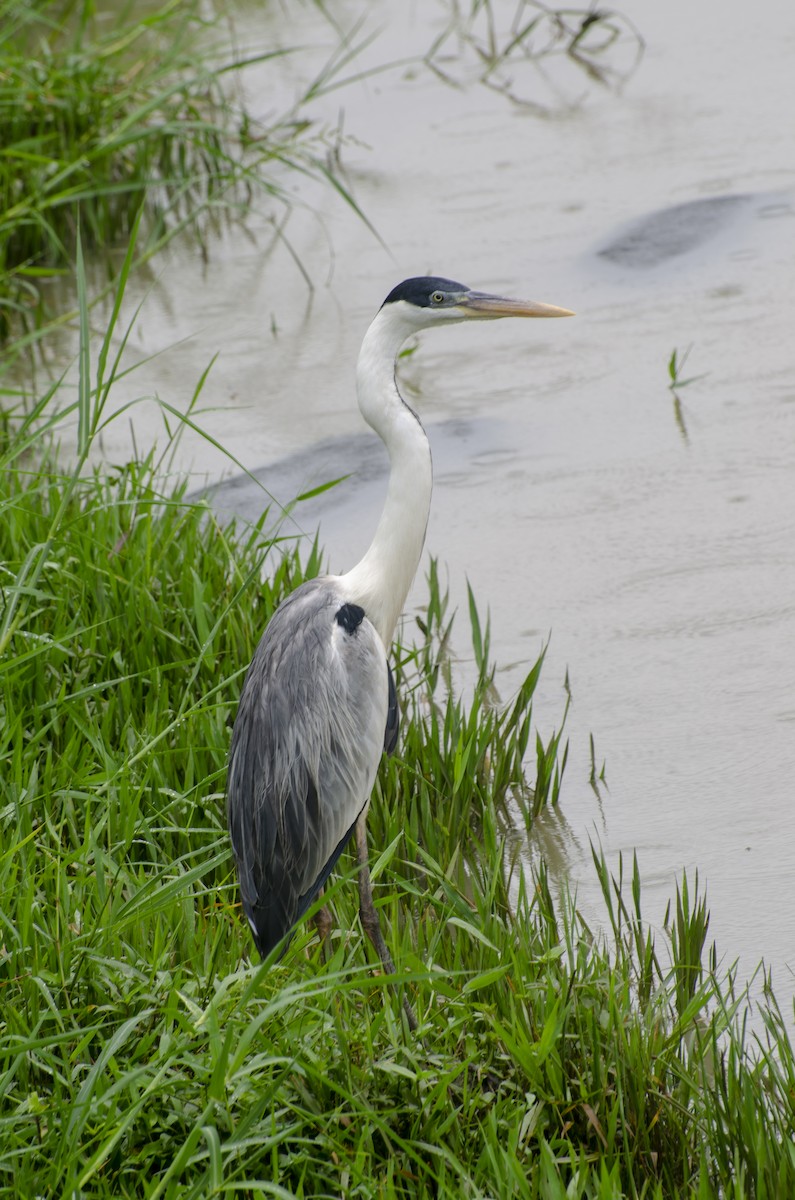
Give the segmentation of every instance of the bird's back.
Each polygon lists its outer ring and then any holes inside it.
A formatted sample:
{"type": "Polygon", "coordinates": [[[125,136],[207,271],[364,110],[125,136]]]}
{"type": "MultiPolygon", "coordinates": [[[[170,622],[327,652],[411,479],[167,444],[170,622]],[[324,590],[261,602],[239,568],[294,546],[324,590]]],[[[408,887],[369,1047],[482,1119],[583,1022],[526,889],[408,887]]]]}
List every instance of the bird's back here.
{"type": "Polygon", "coordinates": [[[334,576],[305,583],[284,600],[271,619],[256,650],[244,684],[232,738],[229,767],[227,808],[230,832],[239,872],[243,905],[261,954],[265,957],[302,916],[328,877],[369,799],[383,748],[389,701],[388,669],[383,644],[361,608],[347,600],[334,576]]]}

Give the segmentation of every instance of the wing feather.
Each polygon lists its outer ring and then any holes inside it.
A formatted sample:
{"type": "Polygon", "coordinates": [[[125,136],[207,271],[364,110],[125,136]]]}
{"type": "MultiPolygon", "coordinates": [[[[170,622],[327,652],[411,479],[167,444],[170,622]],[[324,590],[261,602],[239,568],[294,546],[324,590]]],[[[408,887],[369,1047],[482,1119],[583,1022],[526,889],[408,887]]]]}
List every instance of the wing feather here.
{"type": "Polygon", "coordinates": [[[266,956],[302,916],[324,884],[368,802],[385,741],[389,700],[388,669],[383,644],[366,616],[353,628],[334,619],[344,601],[335,580],[325,579],[305,583],[281,604],[269,623],[255,653],[244,684],[232,738],[229,767],[227,813],[239,873],[243,905],[260,952],[266,956]]]}
{"type": "Polygon", "coordinates": [[[391,668],[387,662],[388,680],[388,699],[387,718],[384,736],[384,750],[387,755],[391,756],[396,749],[400,726],[400,714],[394,677],[391,668]]]}

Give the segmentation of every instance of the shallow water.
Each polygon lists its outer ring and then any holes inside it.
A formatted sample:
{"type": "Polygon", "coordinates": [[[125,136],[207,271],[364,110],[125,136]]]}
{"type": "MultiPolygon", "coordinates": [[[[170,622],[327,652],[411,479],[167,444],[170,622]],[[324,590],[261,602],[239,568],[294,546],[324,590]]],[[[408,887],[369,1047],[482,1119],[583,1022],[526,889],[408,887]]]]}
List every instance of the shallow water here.
{"type": "MultiPolygon", "coordinates": [[[[574,308],[576,321],[504,323],[428,335],[403,370],[436,452],[436,486],[427,550],[448,564],[452,592],[461,598],[466,577],[491,611],[494,653],[499,663],[526,664],[552,635],[536,713],[545,735],[561,719],[565,670],[571,679],[570,756],[563,787],[563,870],[577,883],[583,908],[598,908],[587,840],[601,841],[611,861],[637,848],[649,921],[658,925],[683,867],[706,881],[718,949],[747,975],[763,956],[783,1000],[792,995],[795,964],[795,163],[793,155],[795,12],[774,0],[759,0],[752,23],[738,2],[626,0],[622,8],[646,39],[646,57],[620,93],[599,88],[566,62],[517,73],[512,86],[551,108],[545,118],[474,82],[470,65],[456,89],[421,68],[388,71],[319,98],[314,112],[334,124],[344,108],[346,178],[386,248],[325,188],[308,189],[317,211],[296,208],[285,232],[317,285],[312,296],[283,243],[266,255],[267,225],[254,214],[249,225],[258,241],[228,233],[204,267],[187,248],[173,254],[146,301],[132,343],[144,355],[190,340],[135,373],[130,386],[184,405],[212,354],[221,352],[204,392],[204,424],[248,469],[285,459],[267,483],[281,500],[364,461],[368,475],[297,515],[309,532],[319,520],[333,570],[350,566],[367,544],[382,489],[378,449],[370,456],[354,401],[353,372],[360,336],[385,293],[403,276],[432,271],[470,284],[574,308]],[[677,414],[669,386],[668,358],[691,347],[677,414]],[[609,785],[598,800],[589,784],[591,733],[609,785]]],[[[355,67],[422,53],[443,25],[444,5],[398,6],[370,4],[366,29],[383,31],[355,67]]],[[[335,40],[313,5],[271,17],[285,42],[315,44],[319,64],[335,40]]],[[[198,438],[186,438],[181,461],[212,481],[233,469],[198,438]]],[[[254,7],[237,29],[246,45],[275,36],[254,7]]],[[[103,450],[112,461],[129,451],[127,422],[109,428],[103,450]]],[[[306,56],[285,61],[281,101],[298,89],[306,56]]],[[[158,426],[152,405],[135,417],[139,448],[158,426]]],[[[256,76],[251,91],[263,116],[275,103],[256,76]]],[[[522,668],[516,665],[500,679],[506,697],[522,668]]],[[[222,501],[244,511],[247,502],[227,490],[222,501]]],[[[342,5],[352,24],[361,8],[342,5]]]]}

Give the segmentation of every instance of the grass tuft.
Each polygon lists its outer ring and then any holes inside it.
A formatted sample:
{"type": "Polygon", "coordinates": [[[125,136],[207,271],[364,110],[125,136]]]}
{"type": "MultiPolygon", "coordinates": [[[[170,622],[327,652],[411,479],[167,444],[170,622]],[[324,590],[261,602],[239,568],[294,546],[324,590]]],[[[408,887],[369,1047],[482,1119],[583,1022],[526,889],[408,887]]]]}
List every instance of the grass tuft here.
{"type": "Polygon", "coordinates": [[[78,228],[86,254],[103,252],[110,271],[114,247],[125,246],[141,211],[145,216],[138,254],[146,259],[178,232],[189,229],[206,255],[208,232],[225,220],[244,216],[261,195],[289,210],[291,200],[281,182],[284,167],[322,178],[344,191],[313,142],[309,122],[298,114],[302,103],[267,126],[255,120],[231,82],[254,64],[276,60],[290,51],[279,48],[244,54],[219,50],[218,21],[199,0],[169,0],[143,14],[126,4],[110,23],[89,0],[54,6],[44,0],[0,0],[0,120],[4,139],[0,157],[0,338],[38,326],[46,316],[46,281],[70,275],[78,228]]]}

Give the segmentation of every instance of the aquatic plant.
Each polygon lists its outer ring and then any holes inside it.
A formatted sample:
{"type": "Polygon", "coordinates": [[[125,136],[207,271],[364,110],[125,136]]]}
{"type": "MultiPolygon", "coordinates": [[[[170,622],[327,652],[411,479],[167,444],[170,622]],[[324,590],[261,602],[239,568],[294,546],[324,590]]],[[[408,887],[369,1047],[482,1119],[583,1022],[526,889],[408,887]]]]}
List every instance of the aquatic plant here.
{"type": "Polygon", "coordinates": [[[441,0],[448,14],[446,23],[427,51],[423,60],[442,80],[460,87],[471,77],[522,107],[544,114],[561,101],[549,99],[560,89],[551,87],[545,73],[555,59],[575,68],[577,75],[603,86],[618,88],[625,84],[639,67],[645,48],[644,40],[630,19],[620,11],[593,7],[550,7],[536,0],[519,0],[511,5],[492,0],[441,0]]]}
{"type": "Polygon", "coordinates": [[[679,391],[685,387],[706,377],[704,373],[694,376],[682,378],[682,372],[693,348],[691,344],[682,354],[675,348],[672,352],[668,362],[669,390],[672,394],[674,416],[676,424],[685,443],[689,442],[689,436],[684,416],[684,412],[679,391]]]}

